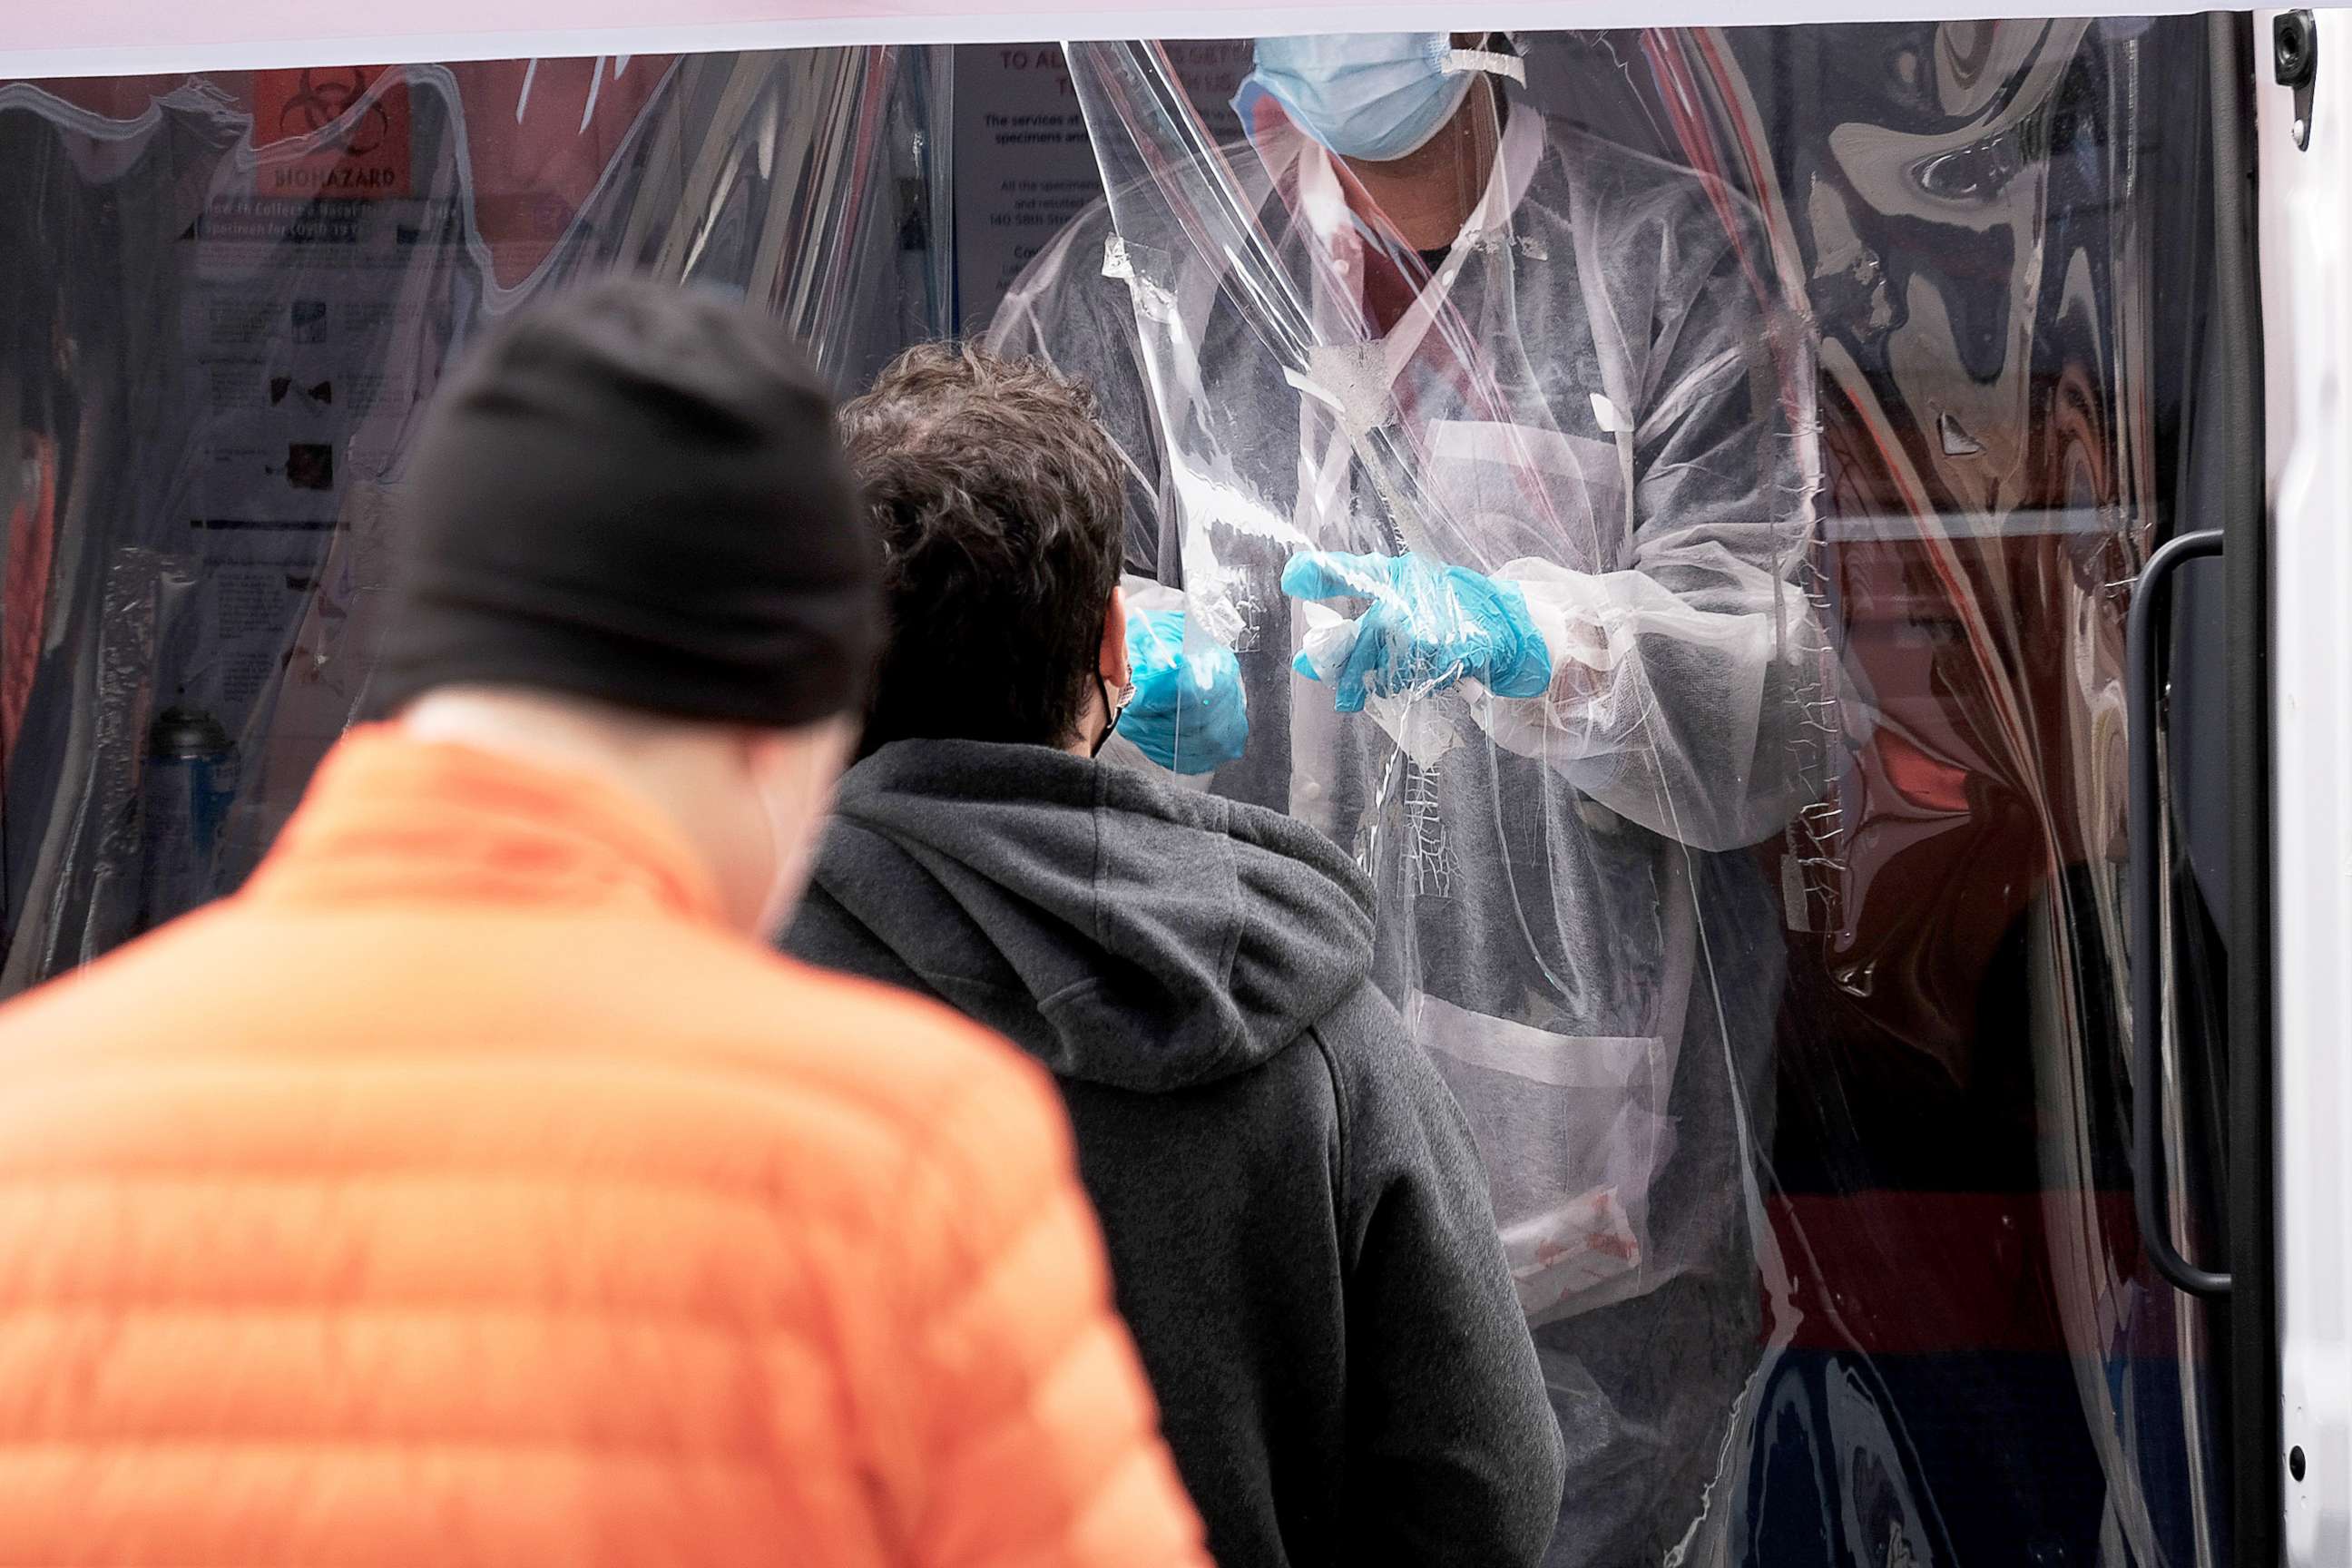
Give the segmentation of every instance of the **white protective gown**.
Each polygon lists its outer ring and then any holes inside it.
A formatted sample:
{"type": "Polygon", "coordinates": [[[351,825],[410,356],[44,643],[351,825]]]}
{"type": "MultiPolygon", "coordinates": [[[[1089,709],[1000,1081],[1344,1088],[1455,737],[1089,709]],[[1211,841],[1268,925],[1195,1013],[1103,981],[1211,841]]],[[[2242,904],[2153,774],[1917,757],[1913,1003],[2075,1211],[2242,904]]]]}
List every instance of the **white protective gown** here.
{"type": "Polygon", "coordinates": [[[1810,368],[1759,300],[1758,229],[1738,195],[1557,123],[1515,98],[1484,197],[1443,258],[1397,257],[1351,211],[1342,166],[1294,131],[1227,150],[1184,144],[1181,124],[1134,110],[1072,57],[1110,197],[1075,221],[1027,269],[994,319],[992,346],[1041,355],[1090,386],[1129,468],[1129,571],[1184,591],[1189,632],[1236,650],[1249,704],[1249,749],[1213,775],[1214,791],[1288,810],[1325,829],[1373,875],[1381,897],[1381,979],[1461,1100],[1489,1169],[1500,1226],[1571,1449],[1571,1477],[1557,1563],[1654,1559],[1690,1530],[1756,1350],[1757,1162],[1769,1134],[1770,1043],[1783,939],[1771,841],[1819,781],[1829,658],[1807,575],[1812,533],[1810,368]],[[1465,682],[1341,715],[1291,657],[1332,615],[1284,598],[1277,579],[1295,549],[1391,552],[1401,546],[1518,584],[1553,660],[1550,692],[1510,701],[1465,682]]]}

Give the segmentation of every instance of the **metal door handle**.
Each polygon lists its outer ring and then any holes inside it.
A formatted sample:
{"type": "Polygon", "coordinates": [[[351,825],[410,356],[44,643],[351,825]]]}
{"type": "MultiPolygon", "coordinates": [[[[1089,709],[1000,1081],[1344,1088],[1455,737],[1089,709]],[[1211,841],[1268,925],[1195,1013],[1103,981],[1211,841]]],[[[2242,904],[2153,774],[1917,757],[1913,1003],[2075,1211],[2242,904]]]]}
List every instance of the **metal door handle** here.
{"type": "Polygon", "coordinates": [[[2156,664],[2156,616],[2170,596],[2165,590],[2178,567],[2189,560],[2221,556],[2225,537],[2217,530],[2176,536],[2154,553],[2140,574],[2127,614],[2127,661],[2129,743],[2128,859],[2135,1206],[2143,1246],[2160,1276],[2183,1291],[2205,1297],[2225,1296],[2232,1287],[2230,1274],[2201,1268],[2185,1258],[2171,1241],[2168,1207],[2164,1200],[2163,1146],[2158,1120],[2162,1031],[2160,942],[2166,914],[2158,889],[2158,857],[2164,841],[2158,733],[2160,675],[2156,664]]]}

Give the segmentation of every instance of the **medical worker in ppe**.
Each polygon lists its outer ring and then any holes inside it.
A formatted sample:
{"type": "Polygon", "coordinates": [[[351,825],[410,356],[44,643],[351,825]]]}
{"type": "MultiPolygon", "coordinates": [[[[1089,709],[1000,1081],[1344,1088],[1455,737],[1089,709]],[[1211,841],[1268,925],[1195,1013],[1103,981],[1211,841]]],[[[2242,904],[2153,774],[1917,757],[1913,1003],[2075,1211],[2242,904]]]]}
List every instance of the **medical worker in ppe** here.
{"type": "Polygon", "coordinates": [[[1381,976],[1469,1115],[1570,1457],[1556,1564],[1654,1563],[1725,1524],[1732,1486],[1717,1487],[1759,1358],[1759,1170],[1769,1131],[1769,1063],[1784,909],[1759,853],[1808,796],[1827,655],[1808,583],[1812,483],[1805,367],[1781,342],[1757,279],[1769,262],[1739,196],[1548,118],[1524,86],[1541,58],[1500,37],[1419,34],[1263,39],[1239,100],[1248,144],[1213,149],[1157,95],[1105,74],[1143,56],[1069,55],[1109,195],[1032,262],[994,320],[992,347],[1038,354],[1091,385],[1127,463],[1136,695],[1120,731],[1154,763],[1314,822],[1357,856],[1381,890],[1381,976]]]}

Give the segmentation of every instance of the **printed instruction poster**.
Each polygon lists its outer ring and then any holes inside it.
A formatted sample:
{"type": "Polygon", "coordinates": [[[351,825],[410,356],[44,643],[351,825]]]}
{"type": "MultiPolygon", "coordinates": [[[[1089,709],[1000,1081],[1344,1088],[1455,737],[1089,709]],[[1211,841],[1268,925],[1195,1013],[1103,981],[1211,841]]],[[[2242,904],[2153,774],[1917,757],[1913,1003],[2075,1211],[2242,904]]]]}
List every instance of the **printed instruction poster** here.
{"type": "MultiPolygon", "coordinates": [[[[1082,110],[1058,44],[961,46],[955,60],[956,258],[958,310],[962,331],[979,333],[1023,268],[1101,193],[1100,176],[1082,110]]],[[[1211,135],[1222,143],[1239,140],[1242,132],[1230,103],[1252,66],[1251,40],[1172,40],[1163,47],[1211,135]]]]}
{"type": "Polygon", "coordinates": [[[435,363],[446,331],[415,283],[447,221],[444,205],[417,195],[409,95],[400,73],[362,68],[254,73],[257,153],[247,167],[226,163],[181,247],[180,328],[191,421],[177,485],[179,550],[201,561],[202,601],[174,651],[157,700],[200,707],[236,737],[286,679],[291,634],[320,594],[355,481],[376,481],[390,464],[418,394],[418,368],[435,363]]]}

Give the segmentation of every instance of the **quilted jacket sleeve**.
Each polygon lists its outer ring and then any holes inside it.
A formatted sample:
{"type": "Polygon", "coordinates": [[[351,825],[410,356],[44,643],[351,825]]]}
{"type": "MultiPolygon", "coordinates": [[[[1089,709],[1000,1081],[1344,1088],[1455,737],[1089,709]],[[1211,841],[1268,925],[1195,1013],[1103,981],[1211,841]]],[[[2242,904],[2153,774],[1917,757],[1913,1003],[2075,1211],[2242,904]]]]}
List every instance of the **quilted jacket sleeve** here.
{"type": "Polygon", "coordinates": [[[1199,1523],[1158,1433],[1156,1411],[1125,1326],[1116,1315],[1100,1236],[1077,1181],[1066,1121],[1047,1080],[1023,1063],[973,1083],[932,1127],[907,1212],[915,1360],[924,1480],[909,1560],[922,1568],[1208,1568],[1199,1523]]]}

